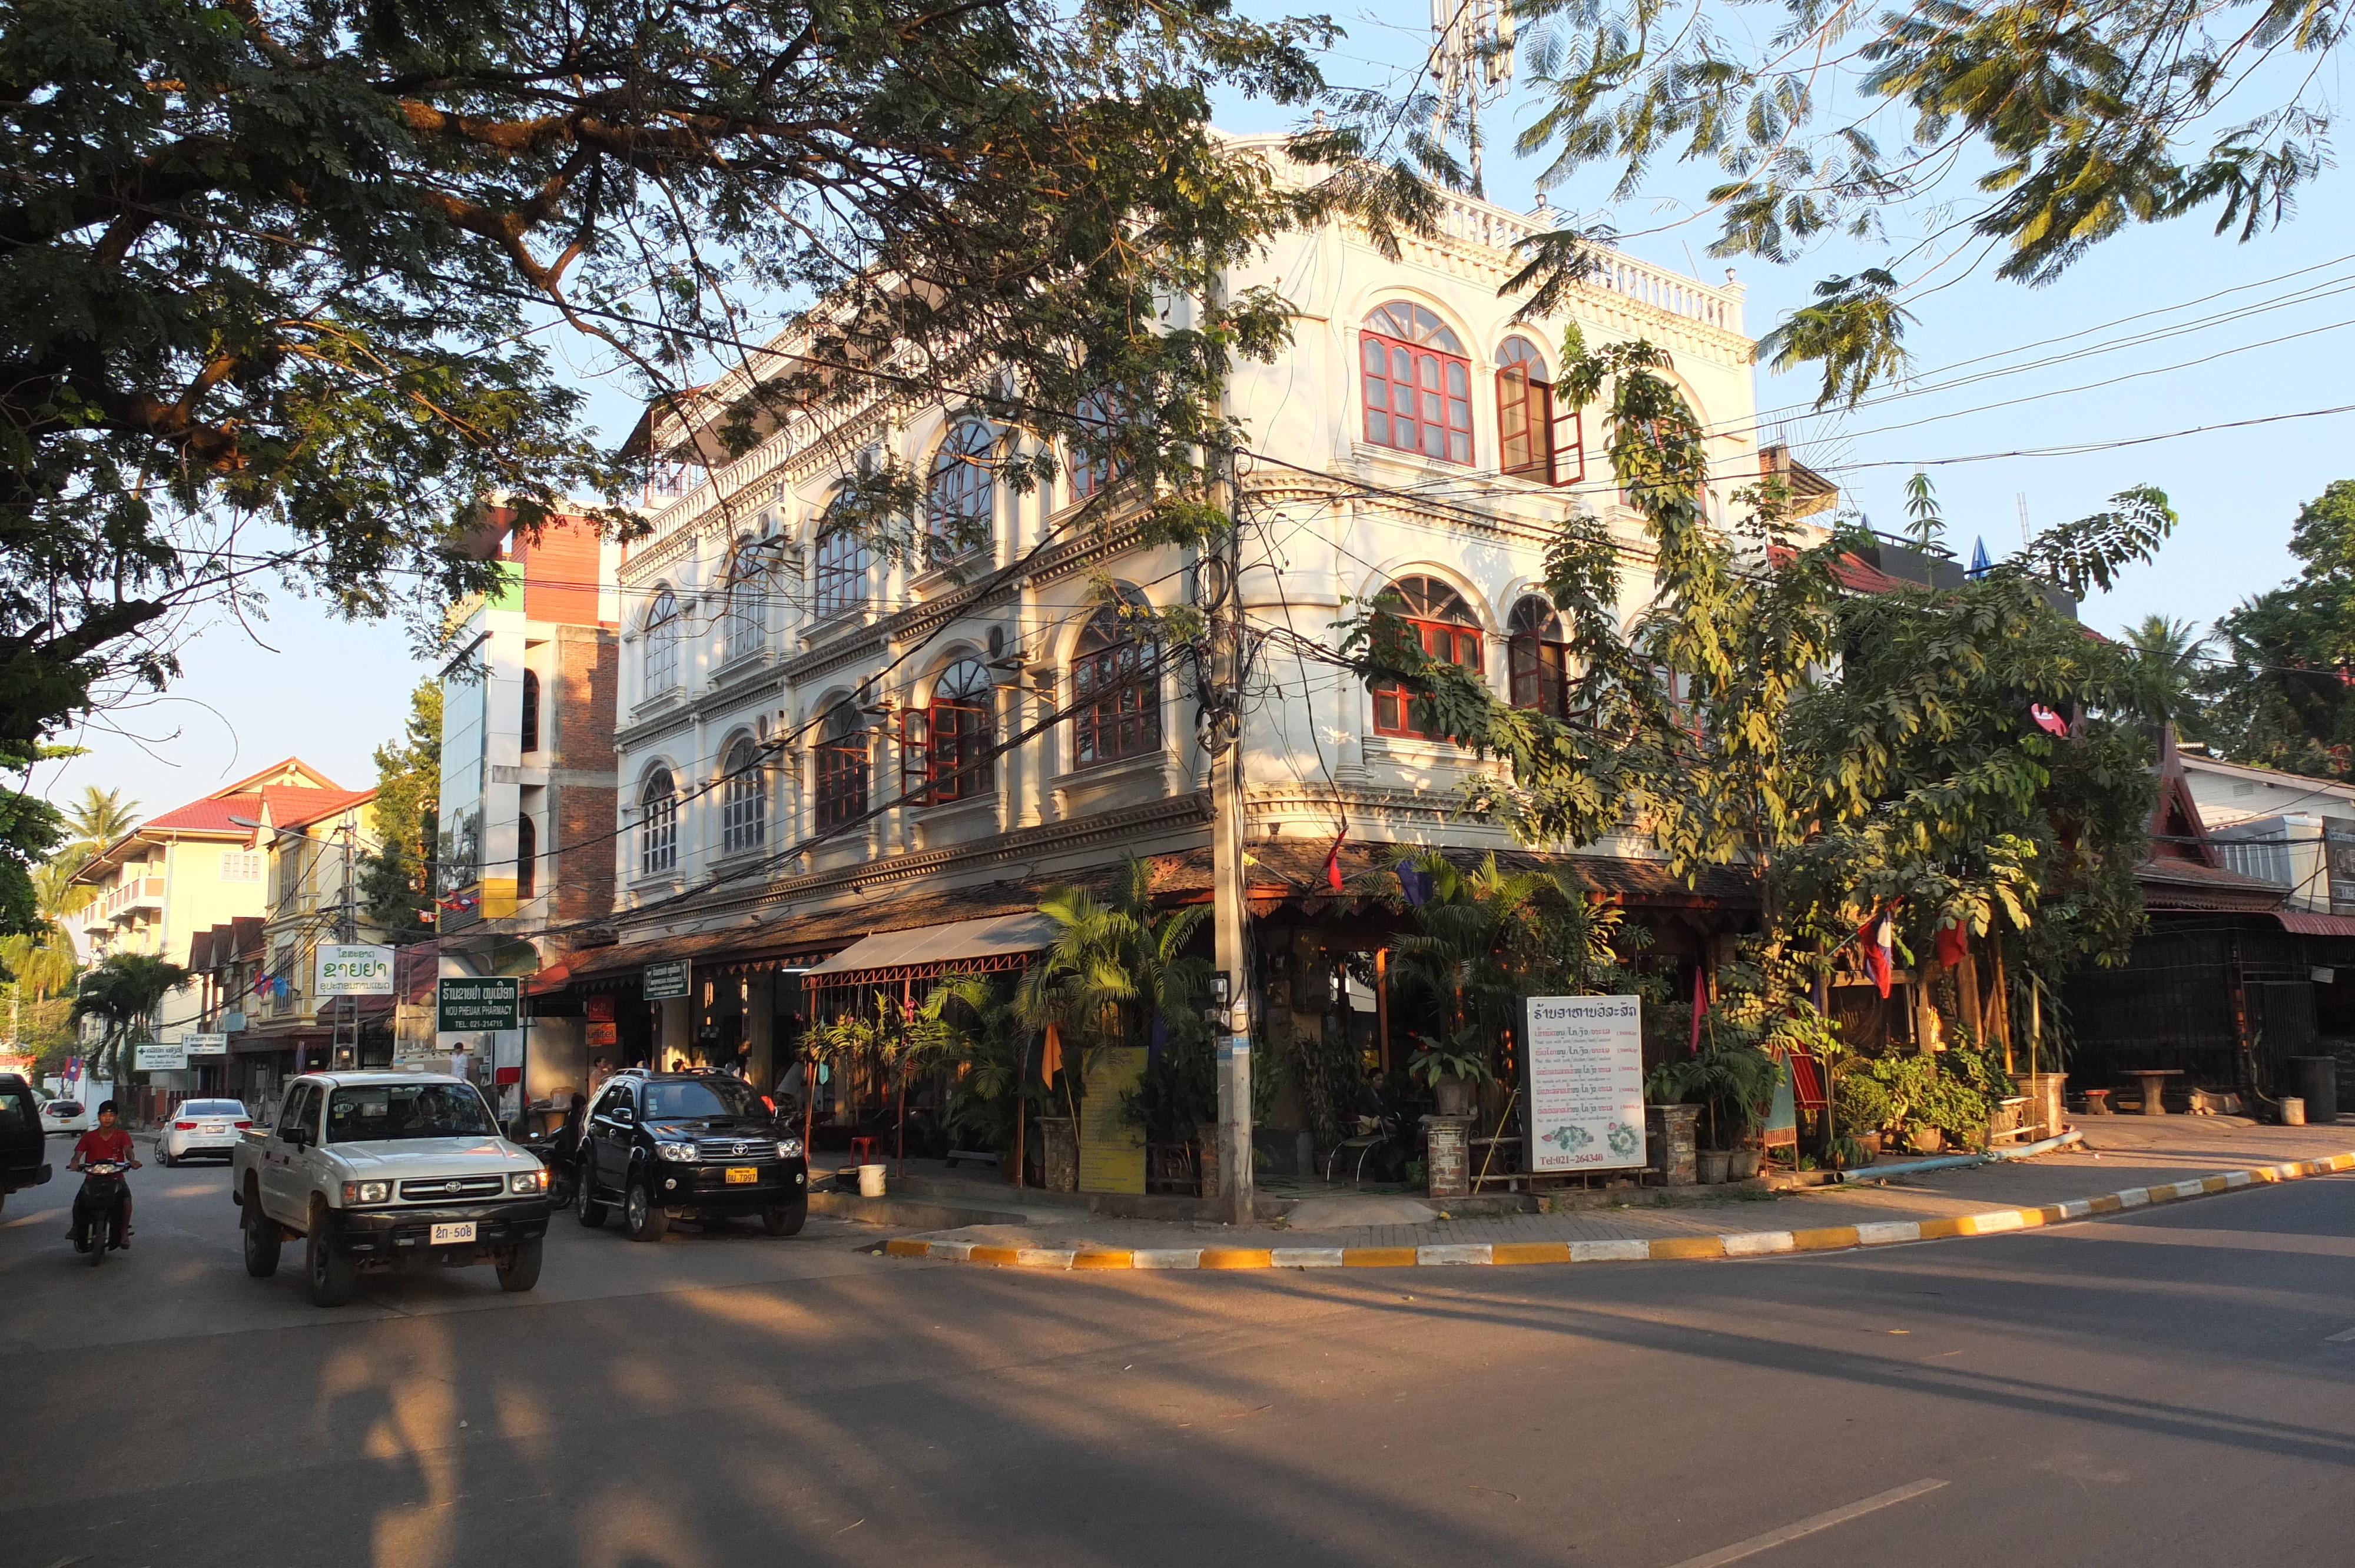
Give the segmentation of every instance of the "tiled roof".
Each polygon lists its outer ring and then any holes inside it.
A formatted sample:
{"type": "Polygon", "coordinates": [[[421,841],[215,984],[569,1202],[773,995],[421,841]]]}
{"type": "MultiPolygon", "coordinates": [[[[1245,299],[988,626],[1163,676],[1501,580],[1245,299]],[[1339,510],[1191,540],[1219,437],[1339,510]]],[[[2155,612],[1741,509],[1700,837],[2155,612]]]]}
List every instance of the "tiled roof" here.
{"type": "Polygon", "coordinates": [[[339,812],[352,805],[370,799],[375,792],[373,789],[357,790],[305,789],[288,787],[266,787],[261,793],[261,801],[268,807],[270,822],[284,829],[308,824],[339,812]]]}

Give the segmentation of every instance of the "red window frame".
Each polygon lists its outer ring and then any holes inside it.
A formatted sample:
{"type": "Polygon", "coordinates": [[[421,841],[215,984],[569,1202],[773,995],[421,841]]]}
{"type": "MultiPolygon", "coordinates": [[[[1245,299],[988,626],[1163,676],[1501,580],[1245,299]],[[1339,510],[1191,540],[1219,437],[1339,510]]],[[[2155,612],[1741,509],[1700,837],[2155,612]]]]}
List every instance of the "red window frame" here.
{"type": "Polygon", "coordinates": [[[1584,450],[1582,418],[1578,409],[1562,411],[1554,405],[1551,383],[1541,378],[1545,366],[1536,349],[1521,338],[1508,339],[1501,352],[1496,383],[1500,440],[1500,470],[1505,475],[1561,487],[1580,483],[1584,479],[1584,450]]]}
{"type": "MultiPolygon", "coordinates": [[[[1478,673],[1484,671],[1484,634],[1462,598],[1452,589],[1430,578],[1410,577],[1394,584],[1389,593],[1396,597],[1391,609],[1415,633],[1424,652],[1433,658],[1478,673]]],[[[1375,733],[1383,736],[1446,742],[1451,738],[1439,734],[1427,705],[1401,684],[1371,684],[1375,733]]]]}
{"type": "Polygon", "coordinates": [[[1567,721],[1571,718],[1568,645],[1560,639],[1560,620],[1550,605],[1533,598],[1523,599],[1512,614],[1508,646],[1508,677],[1510,705],[1567,721]]]}
{"type": "Polygon", "coordinates": [[[929,706],[903,712],[900,726],[902,793],[913,806],[943,804],[994,793],[994,690],[976,663],[969,671],[955,665],[943,678],[929,706]]]}
{"type": "Polygon", "coordinates": [[[996,441],[986,426],[968,421],[958,426],[943,443],[934,460],[927,487],[928,556],[935,562],[960,559],[980,552],[994,531],[996,473],[988,460],[996,441]]]}
{"type": "Polygon", "coordinates": [[[1095,615],[1072,661],[1075,707],[1072,715],[1071,768],[1076,771],[1159,752],[1163,744],[1158,670],[1147,668],[1146,648],[1109,605],[1095,615]]]}
{"type": "Polygon", "coordinates": [[[1361,330],[1360,370],[1365,438],[1369,443],[1465,466],[1476,461],[1468,361],[1454,334],[1424,308],[1401,302],[1378,309],[1361,330]]]}

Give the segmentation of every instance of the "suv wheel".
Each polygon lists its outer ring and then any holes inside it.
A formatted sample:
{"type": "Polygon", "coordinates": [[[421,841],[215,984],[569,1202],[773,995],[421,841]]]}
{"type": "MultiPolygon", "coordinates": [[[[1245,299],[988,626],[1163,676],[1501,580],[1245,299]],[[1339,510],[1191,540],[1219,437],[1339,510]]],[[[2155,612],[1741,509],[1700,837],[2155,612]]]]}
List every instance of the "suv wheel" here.
{"type": "Polygon", "coordinates": [[[324,1205],[314,1205],[307,1240],[307,1264],[311,1299],[317,1308],[334,1308],[347,1304],[357,1288],[357,1264],[351,1255],[334,1245],[324,1205]]]}
{"type": "Polygon", "coordinates": [[[593,1162],[585,1156],[578,1164],[575,1180],[575,1212],[581,1224],[589,1228],[602,1227],[607,1215],[607,1205],[595,1197],[593,1162]]]}
{"type": "Polygon", "coordinates": [[[274,1275],[280,1262],[282,1234],[278,1226],[262,1214],[256,1189],[250,1182],[242,1210],[244,1262],[248,1273],[251,1277],[267,1278],[274,1275]]]}
{"type": "Polygon", "coordinates": [[[534,1237],[519,1242],[505,1259],[496,1264],[496,1272],[501,1290],[511,1293],[529,1292],[536,1285],[542,1270],[543,1238],[534,1237]]]}
{"type": "Polygon", "coordinates": [[[803,1229],[807,1214],[807,1200],[805,1196],[788,1203],[763,1210],[761,1216],[764,1231],[771,1236],[790,1236],[797,1234],[803,1229]]]}
{"type": "Polygon", "coordinates": [[[668,1219],[663,1209],[655,1202],[645,1177],[642,1174],[631,1179],[625,1192],[623,1211],[625,1227],[631,1239],[642,1242],[658,1241],[668,1229],[668,1219]]]}

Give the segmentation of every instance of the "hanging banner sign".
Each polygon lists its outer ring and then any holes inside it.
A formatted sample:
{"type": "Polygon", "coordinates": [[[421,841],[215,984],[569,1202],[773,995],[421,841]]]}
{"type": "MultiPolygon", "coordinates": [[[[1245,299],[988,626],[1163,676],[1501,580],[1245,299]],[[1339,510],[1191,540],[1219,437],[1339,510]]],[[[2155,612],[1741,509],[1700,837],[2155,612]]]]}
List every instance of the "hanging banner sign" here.
{"type": "Polygon", "coordinates": [[[1640,998],[1633,995],[1529,998],[1525,1004],[1531,1170],[1538,1172],[1638,1168],[1646,1163],[1640,998]]]}
{"type": "Polygon", "coordinates": [[[690,962],[685,959],[650,963],[645,966],[642,991],[643,1000],[651,1001],[687,998],[690,993],[690,962]]]}
{"type": "Polygon", "coordinates": [[[437,1029],[442,1032],[506,1031],[519,1029],[521,979],[510,977],[444,977],[439,980],[437,996],[437,1029]]]}
{"type": "Polygon", "coordinates": [[[394,948],[389,946],[367,944],[322,944],[317,950],[317,980],[314,994],[320,996],[390,995],[394,990],[394,948]]]}

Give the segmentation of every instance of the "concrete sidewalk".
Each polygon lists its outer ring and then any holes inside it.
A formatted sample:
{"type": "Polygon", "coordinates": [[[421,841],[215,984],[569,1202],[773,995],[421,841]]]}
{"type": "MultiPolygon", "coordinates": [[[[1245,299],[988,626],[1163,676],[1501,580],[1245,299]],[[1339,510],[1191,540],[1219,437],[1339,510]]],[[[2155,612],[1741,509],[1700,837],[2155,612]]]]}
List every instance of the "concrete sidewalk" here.
{"type": "Polygon", "coordinates": [[[1248,1225],[1106,1217],[1074,1209],[1026,1205],[1019,1223],[969,1224],[891,1240],[890,1255],[1049,1267],[1240,1267],[1615,1260],[1815,1250],[2019,1229],[2129,1207],[2355,1167],[2355,1127],[2260,1128],[2238,1118],[2083,1118],[2084,1144],[2035,1159],[1787,1194],[1747,1193],[1730,1200],[1699,1188],[1689,1203],[1557,1213],[1452,1217],[1438,1204],[1395,1197],[1336,1196],[1301,1201],[1284,1219],[1248,1225]]]}

